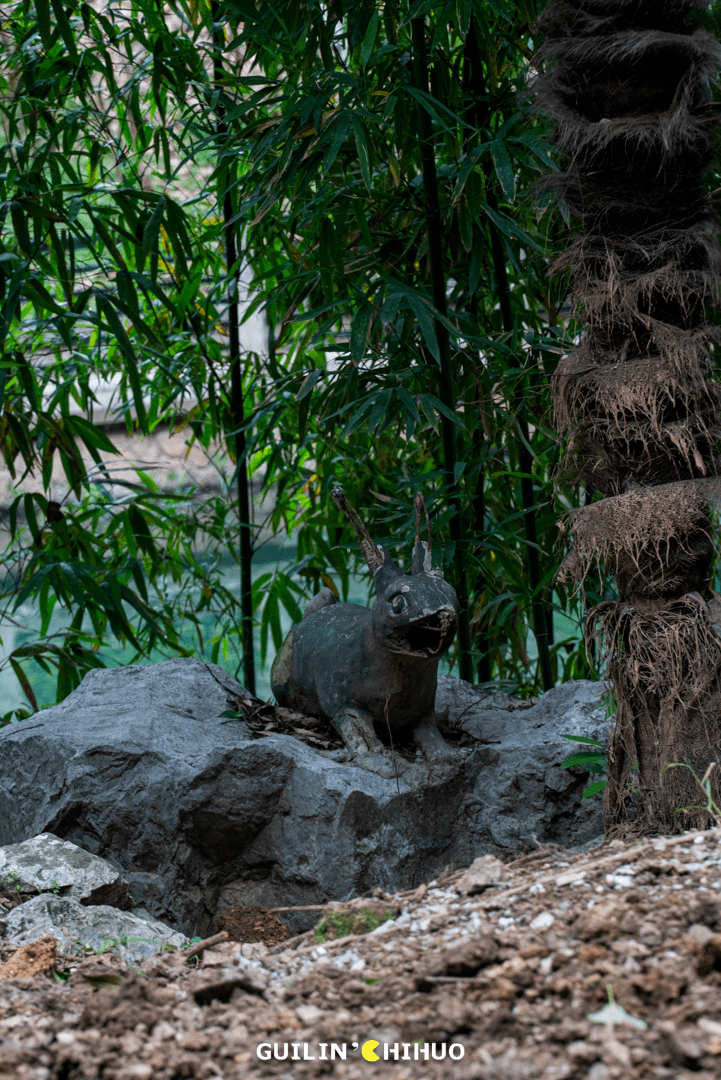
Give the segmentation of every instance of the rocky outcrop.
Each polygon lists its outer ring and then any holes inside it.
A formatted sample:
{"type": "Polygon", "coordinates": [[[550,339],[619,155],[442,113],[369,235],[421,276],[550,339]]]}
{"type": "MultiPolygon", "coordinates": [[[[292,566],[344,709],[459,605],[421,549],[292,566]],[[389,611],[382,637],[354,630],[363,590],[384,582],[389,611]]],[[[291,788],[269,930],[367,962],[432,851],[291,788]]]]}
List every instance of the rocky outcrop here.
{"type": "MultiPolygon", "coordinates": [[[[466,866],[483,853],[507,857],[545,841],[578,847],[602,832],[599,798],[580,801],[588,776],[558,768],[573,746],[560,733],[607,737],[601,685],[581,682],[557,688],[531,707],[441,676],[436,711],[449,711],[449,725],[464,729],[470,745],[457,750],[451,763],[436,767],[419,760],[390,780],[324,755],[288,735],[254,738],[245,722],[223,717],[231,700],[246,695],[241,686],[219,667],[189,658],[149,665],[91,671],[75,691],[59,705],[0,731],[0,844],[12,845],[49,832],[109,861],[128,882],[130,902],[189,936],[210,932],[215,914],[242,905],[291,906],[361,895],[378,886],[391,892],[430,880],[446,865],[466,866]]],[[[314,921],[311,912],[282,915],[294,931],[304,929],[314,921]]]]}

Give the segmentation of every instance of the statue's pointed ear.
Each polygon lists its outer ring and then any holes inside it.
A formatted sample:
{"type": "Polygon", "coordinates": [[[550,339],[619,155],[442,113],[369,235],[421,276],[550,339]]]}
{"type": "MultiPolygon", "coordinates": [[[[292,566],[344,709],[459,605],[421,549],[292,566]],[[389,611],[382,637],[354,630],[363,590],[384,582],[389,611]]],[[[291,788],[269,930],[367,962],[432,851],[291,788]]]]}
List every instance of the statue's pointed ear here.
{"type": "Polygon", "coordinates": [[[362,551],[367,564],[373,575],[384,563],[384,552],[373,541],[354,508],[349,502],[342,488],[336,487],[330,493],[337,506],[344,512],[355,531],[362,551]]]}
{"type": "Polygon", "coordinates": [[[382,562],[374,572],[374,581],[376,593],[379,597],[397,579],[403,576],[402,572],[397,565],[384,550],[382,547],[378,547],[384,557],[382,562]]]}
{"type": "Polygon", "coordinates": [[[412,561],[412,574],[416,575],[430,572],[432,568],[432,557],[430,545],[427,541],[423,541],[417,540],[414,546],[412,561]]]}
{"type": "Polygon", "coordinates": [[[430,522],[422,493],[418,492],[415,497],[416,534],[412,560],[412,574],[430,573],[432,566],[432,543],[430,522]],[[420,541],[420,528],[422,516],[425,516],[428,541],[420,541]]]}

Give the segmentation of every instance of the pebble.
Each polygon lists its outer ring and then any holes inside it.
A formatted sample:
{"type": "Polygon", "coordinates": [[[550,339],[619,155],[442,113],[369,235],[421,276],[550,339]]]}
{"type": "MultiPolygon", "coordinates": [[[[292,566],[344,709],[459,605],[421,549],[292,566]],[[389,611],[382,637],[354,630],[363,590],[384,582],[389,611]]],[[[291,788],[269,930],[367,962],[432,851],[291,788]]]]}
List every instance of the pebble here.
{"type": "Polygon", "coordinates": [[[541,911],[530,923],[530,929],[535,930],[541,930],[549,928],[555,921],[554,915],[549,911],[541,911]]]}
{"type": "Polygon", "coordinates": [[[616,874],[607,874],[604,879],[616,889],[629,888],[633,886],[633,879],[630,875],[616,874]]]}

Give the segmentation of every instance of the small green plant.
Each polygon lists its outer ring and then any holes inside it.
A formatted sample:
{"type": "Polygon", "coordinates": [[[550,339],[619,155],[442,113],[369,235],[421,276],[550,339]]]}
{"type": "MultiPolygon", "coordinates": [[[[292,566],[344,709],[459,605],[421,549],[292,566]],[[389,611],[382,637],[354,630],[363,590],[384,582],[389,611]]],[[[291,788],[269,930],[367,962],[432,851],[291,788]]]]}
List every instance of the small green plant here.
{"type": "Polygon", "coordinates": [[[667,764],[665,771],[677,767],[688,768],[700,789],[705,793],[705,805],[701,804],[681,807],[673,811],[674,815],[701,810],[706,812],[713,817],[717,827],[721,824],[721,809],[712,797],[710,776],[716,762],[710,763],[703,777],[699,778],[694,769],[688,762],[667,764]]]}
{"type": "Polygon", "coordinates": [[[587,1018],[593,1022],[609,1025],[628,1024],[640,1030],[644,1030],[648,1027],[645,1021],[630,1014],[621,1006],[616,1003],[611,985],[607,983],[606,987],[608,999],[608,1004],[602,1009],[594,1013],[587,1014],[587,1018]]]}
{"type": "Polygon", "coordinates": [[[18,893],[22,891],[20,881],[21,883],[20,875],[14,871],[10,871],[0,876],[0,886],[3,886],[15,889],[18,893]]]}
{"type": "MultiPolygon", "coordinates": [[[[560,768],[582,767],[591,773],[604,774],[607,770],[607,753],[603,746],[597,741],[585,736],[561,735],[565,739],[593,747],[597,749],[572,754],[561,762],[560,768]]],[[[604,790],[606,785],[606,777],[602,779],[595,781],[585,790],[582,796],[582,801],[604,790]]]]}
{"type": "Polygon", "coordinates": [[[313,940],[315,944],[321,944],[328,940],[355,934],[361,934],[370,933],[383,923],[394,918],[394,912],[390,907],[381,913],[371,907],[357,909],[330,910],[316,929],[313,940]]]}
{"type": "Polygon", "coordinates": [[[60,894],[60,886],[54,878],[50,886],[50,891],[56,895],[60,894]]]}
{"type": "Polygon", "coordinates": [[[355,925],[355,915],[351,912],[343,913],[331,911],[315,930],[314,943],[320,944],[330,939],[347,936],[351,934],[355,925]]]}

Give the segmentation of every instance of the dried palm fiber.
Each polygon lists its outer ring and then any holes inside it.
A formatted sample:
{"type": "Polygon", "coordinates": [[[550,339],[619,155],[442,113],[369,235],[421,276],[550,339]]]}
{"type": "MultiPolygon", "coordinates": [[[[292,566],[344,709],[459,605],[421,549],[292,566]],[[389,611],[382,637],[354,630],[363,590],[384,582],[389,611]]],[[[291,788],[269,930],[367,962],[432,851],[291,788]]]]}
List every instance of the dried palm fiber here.
{"type": "MultiPolygon", "coordinates": [[[[717,761],[721,735],[721,598],[713,593],[707,603],[698,593],[690,592],[677,601],[650,612],[618,602],[606,602],[592,610],[587,633],[604,643],[617,704],[614,735],[609,751],[609,765],[605,801],[605,824],[607,833],[631,834],[644,831],[650,823],[672,822],[684,828],[706,828],[713,822],[705,810],[677,812],[685,807],[698,807],[702,793],[694,776],[702,777],[711,761],[717,761]],[[682,767],[667,768],[677,762],[682,767]]],[[[713,793],[717,800],[718,783],[712,774],[713,793]]]]}
{"type": "Polygon", "coordinates": [[[718,416],[721,389],[708,378],[708,365],[692,357],[685,371],[670,358],[650,357],[629,362],[593,363],[582,347],[565,357],[556,368],[551,385],[557,427],[569,435],[560,472],[569,481],[585,480],[587,487],[614,496],[639,483],[662,484],[706,475],[711,445],[721,434],[718,416]]]}
{"type": "Polygon", "coordinates": [[[711,340],[718,336],[718,328],[703,321],[703,302],[717,303],[721,268],[721,249],[719,245],[719,226],[705,219],[691,234],[686,230],[665,230],[660,234],[644,237],[644,243],[615,239],[612,247],[606,238],[593,235],[580,237],[553,263],[552,273],[574,268],[572,294],[575,314],[583,314],[590,324],[605,320],[611,324],[653,335],[655,323],[661,324],[656,330],[661,339],[669,334],[669,326],[676,331],[702,327],[711,340]]]}
{"type": "MultiPolygon", "coordinates": [[[[537,104],[555,120],[554,138],[564,169],[543,181],[580,221],[582,233],[555,263],[554,271],[572,269],[572,300],[587,329],[579,346],[560,363],[552,384],[556,426],[569,437],[563,468],[606,497],[569,515],[575,543],[562,569],[582,585],[591,564],[605,565],[616,577],[620,598],[589,613],[590,632],[604,646],[618,705],[605,807],[608,831],[673,829],[679,807],[696,801],[691,774],[665,765],[690,756],[702,774],[711,760],[721,761],[721,637],[714,630],[709,608],[713,542],[712,507],[719,501],[719,395],[708,356],[720,333],[706,312],[718,303],[721,258],[715,209],[702,184],[710,161],[709,136],[717,119],[708,105],[708,87],[721,65],[721,45],[699,25],[708,0],[552,0],[538,24],[547,36],[536,56],[543,66],[534,88],[537,104]]],[[[721,800],[721,765],[712,790],[721,800]]]]}
{"type": "Polygon", "coordinates": [[[710,507],[721,505],[721,477],[703,479],[643,488],[607,498],[568,513],[568,525],[574,537],[574,546],[560,569],[581,585],[591,566],[597,564],[609,565],[617,578],[621,596],[636,604],[652,601],[666,601],[680,597],[685,592],[707,587],[710,563],[714,553],[710,507]]]}

